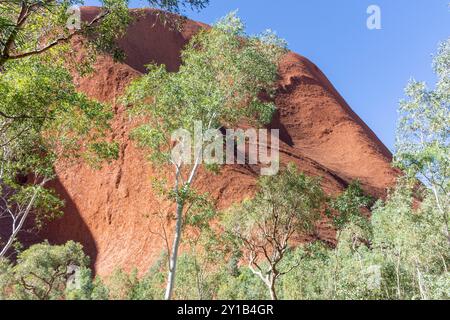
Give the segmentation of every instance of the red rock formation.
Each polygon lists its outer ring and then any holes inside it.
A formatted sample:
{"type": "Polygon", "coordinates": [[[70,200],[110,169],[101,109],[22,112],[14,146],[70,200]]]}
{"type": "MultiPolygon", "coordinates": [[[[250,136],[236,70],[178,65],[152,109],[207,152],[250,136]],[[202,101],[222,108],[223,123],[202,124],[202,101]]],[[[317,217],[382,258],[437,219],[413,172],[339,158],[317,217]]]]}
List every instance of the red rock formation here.
{"type": "MultiPolygon", "coordinates": [[[[58,171],[59,180],[56,187],[67,201],[68,207],[63,218],[50,224],[41,236],[53,243],[60,243],[70,239],[82,242],[93,259],[97,272],[102,276],[119,267],[127,269],[136,267],[144,273],[161,253],[163,246],[161,239],[152,233],[158,226],[157,221],[150,215],[162,206],[151,190],[151,177],[165,172],[150,166],[128,136],[131,125],[124,108],[115,102],[128,83],[145,71],[144,65],[153,62],[166,64],[171,71],[176,71],[180,61],[180,51],[194,33],[204,25],[193,21],[186,21],[181,32],[166,27],[157,21],[155,11],[148,10],[133,24],[120,44],[127,56],[125,63],[115,63],[110,56],[100,56],[95,65],[95,71],[89,78],[75,78],[79,89],[91,97],[114,105],[116,114],[113,126],[114,136],[121,144],[120,160],[99,170],[95,170],[82,163],[58,171]]],[[[294,53],[289,53],[284,57],[280,67],[279,92],[276,99],[278,113],[270,127],[281,129],[281,160],[283,164],[294,161],[299,169],[310,175],[322,177],[322,183],[326,192],[333,194],[340,192],[353,180],[360,180],[365,190],[375,196],[383,196],[387,187],[393,184],[397,172],[391,168],[391,154],[375,135],[351,109],[320,70],[307,59],[294,53]]],[[[226,166],[219,177],[202,172],[196,184],[200,189],[210,192],[218,201],[219,206],[223,208],[250,195],[254,189],[257,173],[247,166],[226,166]]],[[[333,234],[325,221],[320,227],[320,237],[331,240],[333,234]]],[[[95,16],[98,9],[88,7],[83,9],[83,16],[87,18],[95,16]]],[[[79,39],[73,43],[79,51],[79,59],[84,58],[79,39]]]]}

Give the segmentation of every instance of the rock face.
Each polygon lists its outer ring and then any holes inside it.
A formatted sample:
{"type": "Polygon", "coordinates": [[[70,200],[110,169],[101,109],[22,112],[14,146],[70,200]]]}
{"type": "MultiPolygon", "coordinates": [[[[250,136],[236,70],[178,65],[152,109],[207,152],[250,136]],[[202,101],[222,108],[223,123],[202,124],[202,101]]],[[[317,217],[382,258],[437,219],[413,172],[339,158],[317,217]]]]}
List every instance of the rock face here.
{"type": "MultiPolygon", "coordinates": [[[[58,181],[54,182],[54,187],[66,201],[66,208],[64,217],[49,224],[39,237],[54,243],[62,243],[70,239],[81,242],[90,256],[98,274],[105,275],[120,267],[127,269],[136,267],[144,273],[159,256],[163,248],[163,240],[153,232],[159,229],[159,220],[152,215],[159,210],[170,210],[170,205],[161,202],[151,189],[151,177],[165,174],[163,169],[149,165],[141,151],[137,149],[128,134],[132,126],[124,108],[115,102],[130,81],[145,72],[144,65],[153,62],[166,64],[170,71],[176,71],[180,63],[180,51],[194,33],[206,25],[189,20],[185,22],[182,31],[171,29],[159,22],[156,11],[148,10],[141,13],[120,44],[127,57],[125,63],[115,63],[110,56],[100,56],[95,65],[95,72],[87,78],[74,78],[79,90],[100,101],[111,103],[114,107],[116,115],[113,126],[115,139],[121,143],[119,160],[99,170],[95,170],[82,163],[58,168],[58,181]]],[[[322,177],[323,190],[331,194],[339,193],[352,181],[358,179],[367,192],[377,197],[382,197],[387,187],[392,185],[398,173],[390,166],[391,154],[375,135],[351,109],[320,70],[307,59],[294,53],[287,53],[279,67],[280,80],[276,104],[279,111],[270,127],[280,129],[282,140],[280,146],[281,160],[283,164],[294,162],[305,174],[322,177]]],[[[236,165],[225,167],[218,177],[201,171],[196,184],[201,190],[210,192],[217,200],[220,207],[224,208],[252,194],[258,173],[253,167],[236,165]]],[[[328,223],[324,221],[320,224],[318,237],[332,242],[333,232],[328,223]]],[[[84,18],[89,19],[97,15],[98,9],[93,7],[84,7],[82,13],[84,18]]],[[[81,45],[82,39],[76,39],[73,46],[79,50],[78,58],[83,60],[84,54],[81,45]]]]}

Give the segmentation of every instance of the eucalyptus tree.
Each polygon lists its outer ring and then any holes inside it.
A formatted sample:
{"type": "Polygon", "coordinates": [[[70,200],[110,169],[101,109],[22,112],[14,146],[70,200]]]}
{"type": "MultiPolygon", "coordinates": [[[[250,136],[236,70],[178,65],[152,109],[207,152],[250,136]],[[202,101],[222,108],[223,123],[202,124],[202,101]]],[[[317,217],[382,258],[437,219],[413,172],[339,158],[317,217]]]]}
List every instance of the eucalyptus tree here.
{"type": "Polygon", "coordinates": [[[114,45],[114,40],[123,33],[130,19],[126,0],[108,0],[102,1],[102,7],[98,15],[89,21],[84,22],[72,20],[82,18],[74,15],[74,11],[69,9],[73,6],[84,4],[79,0],[8,0],[0,2],[0,69],[7,61],[20,59],[44,53],[51,49],[67,43],[75,36],[79,34],[86,34],[95,35],[94,42],[97,48],[104,50],[117,49],[114,45]]]}
{"type": "MultiPolygon", "coordinates": [[[[58,213],[63,203],[44,185],[54,177],[53,166],[58,159],[83,156],[93,160],[93,155],[110,158],[116,157],[117,146],[101,141],[108,129],[108,122],[113,115],[109,107],[90,100],[76,92],[72,79],[66,68],[71,65],[68,58],[71,54],[70,41],[74,36],[81,35],[89,37],[88,51],[93,58],[98,51],[108,52],[116,58],[124,57],[114,41],[122,36],[131,20],[127,0],[104,0],[97,16],[82,22],[81,17],[72,7],[85,4],[80,0],[1,0],[0,6],[0,222],[3,239],[0,239],[0,256],[6,256],[31,212],[35,213],[38,225],[42,222],[40,218],[58,213]]],[[[148,0],[149,5],[180,14],[187,7],[200,9],[208,4],[208,0],[148,0]]],[[[87,64],[74,65],[81,72],[87,64]]]]}
{"type": "MultiPolygon", "coordinates": [[[[92,44],[98,49],[105,50],[114,54],[116,58],[121,58],[121,53],[114,41],[123,34],[131,19],[128,8],[128,0],[100,0],[101,5],[98,15],[87,21],[81,21],[80,14],[73,10],[74,6],[84,5],[84,0],[1,0],[0,5],[0,70],[6,61],[20,59],[34,55],[38,55],[60,45],[68,43],[74,36],[82,34],[90,36],[92,44]]],[[[187,8],[194,9],[202,9],[208,4],[210,0],[147,0],[148,5],[170,12],[181,13],[187,8]]]]}
{"type": "MultiPolygon", "coordinates": [[[[285,50],[285,43],[268,31],[260,36],[249,37],[245,34],[243,23],[234,13],[219,21],[213,28],[200,31],[190,42],[182,53],[182,63],[178,73],[169,73],[163,65],[149,65],[148,74],[132,84],[125,98],[125,102],[131,105],[131,113],[143,121],[133,134],[141,147],[149,151],[152,162],[169,164],[173,169],[172,188],[166,192],[176,207],[174,217],[176,221],[170,256],[169,270],[165,299],[171,299],[174,285],[178,253],[185,217],[190,212],[188,204],[195,200],[195,191],[192,186],[202,163],[203,151],[206,139],[218,141],[217,155],[223,147],[223,139],[219,129],[224,126],[231,126],[242,120],[246,119],[256,124],[261,124],[269,121],[275,108],[273,102],[266,102],[259,99],[261,92],[265,91],[270,98],[276,86],[278,61],[285,50]],[[175,132],[201,136],[185,158],[172,156],[172,143],[178,141],[174,146],[181,146],[187,142],[180,138],[172,142],[172,136],[175,132]],[[207,132],[213,132],[212,136],[204,137],[207,132]]],[[[222,162],[219,155],[214,162],[208,163],[209,167],[215,167],[222,162]]]]}
{"type": "Polygon", "coordinates": [[[434,89],[429,89],[425,83],[411,80],[406,89],[407,99],[401,102],[399,109],[400,118],[397,133],[396,153],[395,158],[397,164],[412,177],[418,177],[431,191],[435,199],[436,206],[441,213],[443,221],[446,225],[445,233],[450,244],[449,225],[450,221],[448,213],[450,209],[450,81],[450,39],[446,39],[440,46],[433,63],[433,67],[437,77],[437,82],[434,89]]]}
{"type": "Polygon", "coordinates": [[[180,14],[186,9],[198,10],[203,9],[209,4],[210,0],[147,0],[150,6],[171,12],[180,14]]]}
{"type": "Polygon", "coordinates": [[[297,268],[300,262],[284,263],[288,255],[294,237],[312,234],[324,208],[325,196],[317,179],[311,178],[299,173],[294,165],[290,165],[277,176],[262,177],[258,184],[258,192],[254,198],[246,201],[225,213],[223,223],[226,232],[232,241],[237,241],[238,247],[242,249],[247,258],[248,266],[252,273],[260,278],[267,288],[273,300],[277,300],[277,283],[280,278],[297,268]]]}
{"type": "Polygon", "coordinates": [[[3,262],[3,270],[5,274],[1,275],[8,281],[0,282],[0,296],[3,289],[5,299],[44,300],[57,300],[65,298],[65,293],[73,286],[70,280],[77,281],[79,270],[83,270],[89,266],[89,258],[84,254],[82,245],[69,240],[65,245],[52,246],[45,242],[43,243],[34,245],[19,254],[15,265],[9,265],[3,262]]]}
{"type": "Polygon", "coordinates": [[[36,218],[34,227],[39,227],[44,219],[59,213],[63,204],[54,193],[46,187],[47,182],[55,177],[54,166],[59,159],[75,158],[82,156],[93,161],[97,156],[113,158],[117,155],[117,146],[106,142],[105,137],[113,113],[109,107],[88,99],[76,91],[72,78],[66,67],[67,62],[64,55],[70,53],[68,42],[73,36],[79,33],[96,32],[95,44],[98,49],[106,50],[115,48],[113,44],[116,37],[124,30],[129,19],[125,1],[105,1],[105,6],[97,17],[83,25],[81,29],[71,30],[67,28],[67,22],[70,16],[69,6],[81,3],[77,1],[65,1],[9,0],[0,2],[0,159],[0,228],[2,232],[0,242],[0,257],[6,256],[26,224],[27,219],[32,212],[36,218]]]}
{"type": "Polygon", "coordinates": [[[113,159],[117,154],[117,145],[106,140],[110,120],[113,114],[109,106],[91,100],[76,91],[71,75],[58,62],[55,56],[50,55],[45,58],[35,57],[22,61],[10,61],[5,66],[5,72],[0,75],[0,110],[2,114],[0,122],[0,225],[4,238],[0,244],[0,256],[5,256],[13,244],[31,212],[35,214],[39,226],[41,219],[59,212],[62,203],[50,189],[46,188],[46,183],[55,177],[54,167],[57,161],[82,157],[94,164],[101,158],[113,159]]]}

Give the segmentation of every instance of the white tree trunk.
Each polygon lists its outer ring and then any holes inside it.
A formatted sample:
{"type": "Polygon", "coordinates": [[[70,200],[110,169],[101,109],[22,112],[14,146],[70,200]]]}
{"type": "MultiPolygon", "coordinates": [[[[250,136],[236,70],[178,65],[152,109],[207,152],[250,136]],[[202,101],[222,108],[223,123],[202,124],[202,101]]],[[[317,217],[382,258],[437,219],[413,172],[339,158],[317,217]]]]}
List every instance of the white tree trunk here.
{"type": "MultiPolygon", "coordinates": [[[[180,199],[178,194],[180,186],[180,180],[182,172],[180,165],[175,164],[176,170],[176,175],[175,190],[177,193],[176,223],[175,231],[171,253],[170,254],[168,279],[165,294],[165,300],[171,300],[173,295],[173,291],[175,282],[178,254],[179,248],[181,242],[183,223],[183,212],[185,203],[185,199],[180,199]]],[[[189,188],[192,184],[196,176],[199,167],[201,162],[202,150],[198,150],[195,156],[195,160],[194,164],[187,181],[183,187],[184,188],[189,188]]],[[[209,130],[213,119],[215,115],[213,115],[210,120],[208,127],[209,130]]]]}
{"type": "Polygon", "coordinates": [[[433,185],[432,188],[433,193],[435,197],[435,201],[438,209],[441,213],[444,221],[445,226],[445,230],[444,231],[447,238],[448,243],[450,244],[450,239],[448,221],[448,214],[445,208],[442,207],[441,202],[439,196],[439,194],[435,185],[433,185]]]}
{"type": "Polygon", "coordinates": [[[183,211],[184,203],[177,203],[176,216],[176,225],[171,254],[170,253],[169,267],[168,280],[165,295],[165,300],[171,300],[172,298],[174,285],[175,281],[178,253],[181,240],[182,227],[183,221],[183,211]]]}
{"type": "MultiPolygon", "coordinates": [[[[26,207],[23,212],[18,215],[20,217],[19,220],[18,224],[16,224],[16,220],[13,220],[12,224],[12,231],[10,236],[7,242],[3,248],[0,253],[0,257],[4,257],[11,247],[15,240],[18,234],[22,229],[25,222],[36,200],[37,195],[38,193],[36,189],[35,191],[26,207]]],[[[43,181],[42,185],[45,183],[43,181]]]]}
{"type": "Polygon", "coordinates": [[[428,300],[424,286],[421,271],[420,273],[419,267],[416,267],[417,272],[418,284],[421,297],[422,300],[428,300]]]}
{"type": "Polygon", "coordinates": [[[277,293],[276,295],[275,282],[275,278],[273,277],[272,276],[268,283],[271,299],[272,300],[278,300],[277,293]]]}

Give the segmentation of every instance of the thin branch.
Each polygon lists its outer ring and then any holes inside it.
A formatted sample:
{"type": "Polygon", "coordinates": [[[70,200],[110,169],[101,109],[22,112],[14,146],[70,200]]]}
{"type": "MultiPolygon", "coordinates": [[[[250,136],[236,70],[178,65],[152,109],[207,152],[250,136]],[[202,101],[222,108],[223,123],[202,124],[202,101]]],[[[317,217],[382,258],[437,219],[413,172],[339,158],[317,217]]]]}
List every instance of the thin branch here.
{"type": "MultiPolygon", "coordinates": [[[[52,42],[43,47],[39,49],[15,55],[2,55],[7,60],[13,60],[20,59],[31,56],[41,54],[60,44],[66,43],[70,40],[75,36],[80,34],[85,30],[81,29],[77,30],[66,36],[61,36],[52,42]]],[[[108,9],[98,15],[88,24],[87,23],[86,29],[92,26],[106,17],[110,13],[108,9]]]]}
{"type": "Polygon", "coordinates": [[[21,8],[21,10],[17,19],[16,25],[14,27],[7,40],[5,41],[3,51],[1,57],[4,59],[9,57],[9,53],[13,45],[19,31],[19,30],[23,25],[28,17],[28,7],[26,3],[26,1],[22,1],[21,8]]]}

